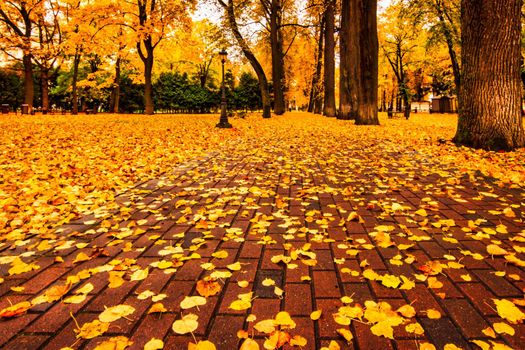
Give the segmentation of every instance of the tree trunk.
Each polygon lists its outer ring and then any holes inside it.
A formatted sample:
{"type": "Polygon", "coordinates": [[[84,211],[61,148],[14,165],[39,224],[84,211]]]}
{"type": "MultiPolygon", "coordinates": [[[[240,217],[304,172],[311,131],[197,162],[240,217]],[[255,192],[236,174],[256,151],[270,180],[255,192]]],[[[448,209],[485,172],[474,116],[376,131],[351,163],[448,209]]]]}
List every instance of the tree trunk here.
{"type": "Polygon", "coordinates": [[[81,57],[79,53],[76,53],[74,57],[73,67],[72,88],[72,112],[70,112],[74,115],[77,115],[79,110],[78,101],[78,89],[77,85],[78,77],[78,72],[80,61],[80,57],[81,57]]]}
{"type": "Polygon", "coordinates": [[[29,105],[29,110],[32,110],[33,106],[34,94],[33,71],[31,55],[27,54],[23,56],[24,76],[24,103],[29,105]]]}
{"type": "Polygon", "coordinates": [[[356,118],[356,125],[379,125],[378,112],[378,46],[377,23],[377,0],[359,0],[360,27],[359,36],[360,67],[359,102],[358,114],[356,118]]]}
{"type": "Polygon", "coordinates": [[[49,109],[49,72],[47,68],[45,68],[41,67],[40,71],[41,93],[42,106],[42,110],[48,111],[49,109]]]}
{"type": "Polygon", "coordinates": [[[115,76],[114,78],[113,87],[110,99],[110,112],[118,114],[119,113],[120,91],[120,86],[121,64],[121,58],[117,58],[115,65],[115,76]]]}
{"type": "Polygon", "coordinates": [[[272,75],[274,98],[274,113],[277,115],[282,115],[285,111],[285,107],[283,83],[284,71],[284,65],[281,27],[280,29],[281,21],[281,4],[280,0],[271,0],[270,23],[270,38],[271,44],[272,66],[272,75]]]}
{"type": "Polygon", "coordinates": [[[144,74],[145,82],[144,93],[145,109],[144,113],[148,115],[153,115],[154,113],[153,91],[152,82],[153,58],[153,50],[149,51],[145,61],[144,62],[144,67],[145,69],[144,74]]]}
{"type": "Polygon", "coordinates": [[[345,120],[355,120],[358,112],[358,98],[359,76],[359,23],[358,0],[342,0],[341,19],[340,46],[340,84],[339,88],[340,94],[340,108],[338,118],[345,120]]]}
{"type": "Polygon", "coordinates": [[[256,74],[258,79],[262,102],[263,110],[263,118],[271,118],[271,100],[269,90],[267,77],[261,65],[243,37],[238,27],[235,16],[233,0],[230,0],[227,4],[219,0],[219,2],[226,12],[229,27],[237,41],[237,42],[246,58],[250,63],[256,74]]]}
{"type": "Polygon", "coordinates": [[[451,61],[452,68],[453,72],[456,91],[459,92],[460,88],[461,74],[460,67],[455,49],[454,48],[454,43],[453,36],[445,20],[445,9],[441,2],[436,2],[436,6],[438,14],[439,21],[443,27],[443,32],[451,61]]]}
{"type": "Polygon", "coordinates": [[[462,66],[458,126],[454,141],[461,145],[492,150],[511,150],[525,146],[525,137],[521,112],[520,57],[521,10],[522,0],[463,0],[461,21],[462,51],[462,66]]]}
{"type": "Polygon", "coordinates": [[[312,77],[311,88],[308,108],[308,112],[314,113],[315,107],[315,103],[320,93],[318,85],[322,69],[322,64],[324,36],[324,18],[321,17],[319,24],[318,43],[316,54],[316,65],[314,73],[312,77]]]}
{"type": "Polygon", "coordinates": [[[324,103],[323,114],[328,117],[336,117],[335,98],[335,48],[334,33],[335,29],[334,20],[334,0],[325,0],[326,9],[324,14],[326,27],[325,30],[324,64],[324,103]]]}

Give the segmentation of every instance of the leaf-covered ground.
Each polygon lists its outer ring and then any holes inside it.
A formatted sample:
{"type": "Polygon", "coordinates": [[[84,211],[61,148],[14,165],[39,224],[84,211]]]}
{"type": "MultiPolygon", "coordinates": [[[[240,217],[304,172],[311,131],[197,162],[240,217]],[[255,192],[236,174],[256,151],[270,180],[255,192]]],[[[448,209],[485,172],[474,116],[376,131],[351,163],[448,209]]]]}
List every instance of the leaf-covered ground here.
{"type": "Polygon", "coordinates": [[[458,148],[448,141],[454,134],[455,116],[418,114],[411,121],[384,119],[381,127],[356,127],[351,123],[296,112],[267,120],[254,117],[233,120],[234,130],[216,130],[216,116],[107,116],[7,118],[0,119],[0,326],[0,342],[8,348],[77,349],[277,349],[361,348],[388,349],[524,348],[525,342],[523,283],[525,260],[525,152],[495,153],[458,148]]]}

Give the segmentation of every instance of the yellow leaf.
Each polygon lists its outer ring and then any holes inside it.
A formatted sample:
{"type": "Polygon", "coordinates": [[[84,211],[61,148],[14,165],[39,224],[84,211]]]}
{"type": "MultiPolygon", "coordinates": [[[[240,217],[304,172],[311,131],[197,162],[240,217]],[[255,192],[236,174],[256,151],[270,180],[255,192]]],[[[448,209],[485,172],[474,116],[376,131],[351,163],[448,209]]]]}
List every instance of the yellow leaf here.
{"type": "Polygon", "coordinates": [[[405,326],[405,330],[409,333],[413,333],[417,335],[420,335],[424,334],[424,330],[422,326],[417,322],[415,322],[405,326]]]}
{"type": "Polygon", "coordinates": [[[275,281],[272,279],[267,278],[262,281],[262,285],[267,287],[269,286],[273,286],[275,285],[275,281]]]}
{"type": "Polygon", "coordinates": [[[82,252],[78,254],[74,260],[73,263],[76,263],[90,260],[90,257],[86,254],[82,252]]]}
{"type": "Polygon", "coordinates": [[[136,270],[131,276],[130,279],[132,281],[138,281],[143,280],[147,278],[149,274],[149,269],[147,268],[143,269],[136,270]]]}
{"type": "Polygon", "coordinates": [[[168,311],[162,303],[156,303],[151,306],[152,307],[148,310],[147,314],[156,313],[163,313],[168,312],[168,311]]]}
{"type": "Polygon", "coordinates": [[[101,322],[107,323],[115,321],[121,318],[132,314],[135,310],[135,308],[129,305],[121,304],[108,308],[106,308],[98,317],[101,322]]]}
{"type": "Polygon", "coordinates": [[[443,283],[439,281],[438,281],[436,277],[428,277],[427,281],[428,285],[428,287],[434,289],[438,289],[443,287],[443,283]]]}
{"type": "Polygon", "coordinates": [[[494,338],[498,337],[497,336],[493,328],[491,327],[486,327],[486,328],[482,330],[482,333],[489,337],[494,338]]]}
{"type": "Polygon", "coordinates": [[[258,322],[254,325],[254,329],[258,331],[263,333],[270,334],[274,332],[276,328],[275,329],[275,324],[273,319],[267,319],[258,322]]]}
{"type": "Polygon", "coordinates": [[[280,311],[276,316],[274,321],[276,325],[280,326],[283,328],[287,328],[292,329],[296,327],[296,323],[292,320],[288,312],[284,311],[280,311]]]}
{"type": "Polygon", "coordinates": [[[507,320],[512,323],[516,323],[525,319],[525,314],[519,309],[510,301],[503,299],[492,299],[496,305],[499,316],[507,320]]]}
{"type": "Polygon", "coordinates": [[[299,335],[295,335],[290,339],[289,344],[292,346],[296,346],[303,347],[307,345],[307,339],[299,335]]]}
{"type": "Polygon", "coordinates": [[[207,340],[203,340],[205,341],[198,341],[197,344],[192,343],[190,342],[188,346],[188,350],[216,350],[216,349],[215,345],[211,342],[207,340]]]}
{"type": "Polygon", "coordinates": [[[152,338],[146,343],[143,350],[159,350],[163,349],[164,345],[163,341],[159,339],[155,338],[152,338]]]}
{"type": "Polygon", "coordinates": [[[221,287],[219,283],[213,280],[205,281],[207,280],[199,280],[197,283],[196,287],[197,291],[201,296],[206,297],[215,295],[219,293],[221,289],[221,287]]]}
{"type": "Polygon", "coordinates": [[[74,329],[77,334],[77,338],[90,339],[94,338],[104,333],[108,330],[110,325],[109,323],[101,322],[98,319],[93,321],[85,324],[79,329],[74,329]]]}
{"type": "Polygon", "coordinates": [[[239,311],[249,309],[251,306],[251,301],[247,300],[235,300],[230,304],[229,308],[239,311]]]}
{"type": "Polygon", "coordinates": [[[212,256],[218,259],[224,259],[228,257],[228,252],[223,250],[224,251],[218,251],[213,253],[212,256]]]}
{"type": "Polygon", "coordinates": [[[504,249],[499,246],[500,245],[491,244],[486,247],[487,251],[490,255],[497,255],[495,256],[501,255],[505,255],[509,253],[504,249]]]}
{"type": "Polygon", "coordinates": [[[346,340],[349,345],[350,343],[353,338],[353,334],[347,329],[341,328],[336,330],[338,334],[339,334],[346,340]]]}
{"type": "Polygon", "coordinates": [[[257,342],[250,338],[247,338],[242,344],[239,350],[260,350],[260,348],[257,342]]]}
{"type": "Polygon", "coordinates": [[[440,319],[441,317],[441,313],[438,311],[434,309],[429,309],[428,308],[427,313],[428,318],[433,319],[440,319]]]}
{"type": "Polygon", "coordinates": [[[154,296],[150,299],[154,302],[157,302],[162,300],[166,298],[168,296],[165,294],[159,294],[154,296]]]}
{"type": "Polygon", "coordinates": [[[172,328],[173,331],[178,334],[186,334],[195,331],[198,327],[198,316],[194,314],[188,314],[184,316],[183,316],[181,320],[177,320],[173,323],[172,328]]]}
{"type": "Polygon", "coordinates": [[[109,283],[108,288],[117,288],[121,286],[125,281],[122,277],[124,276],[125,272],[123,271],[109,271],[109,283]]]}
{"type": "Polygon", "coordinates": [[[396,310],[399,313],[403,316],[407,318],[411,318],[415,316],[416,314],[415,308],[412,306],[407,304],[407,305],[402,306],[396,310]]]}
{"type": "Polygon", "coordinates": [[[391,288],[397,288],[401,283],[401,281],[399,277],[392,275],[386,274],[382,276],[382,278],[381,283],[385,286],[391,288]]]}
{"type": "Polygon", "coordinates": [[[315,310],[317,311],[313,311],[310,315],[310,318],[315,321],[316,320],[317,320],[321,317],[322,313],[322,310],[315,310]]]}
{"type": "Polygon", "coordinates": [[[113,337],[97,345],[94,349],[95,350],[123,350],[132,345],[134,343],[127,338],[128,337],[122,336],[116,336],[118,337],[113,337]]]}
{"type": "Polygon", "coordinates": [[[14,317],[20,315],[28,310],[32,307],[31,303],[27,301],[24,301],[11,306],[0,310],[0,318],[9,318],[14,317]]]}
{"type": "Polygon", "coordinates": [[[198,296],[186,296],[180,304],[181,309],[188,309],[206,304],[206,300],[204,297],[198,296]]]}
{"type": "Polygon", "coordinates": [[[475,344],[481,348],[483,350],[490,350],[491,347],[490,344],[487,343],[483,341],[479,340],[472,340],[471,342],[475,344]]]}
{"type": "Polygon", "coordinates": [[[86,299],[86,295],[82,294],[78,295],[74,295],[67,298],[63,300],[64,303],[69,304],[77,304],[81,303],[86,299]]]}
{"type": "Polygon", "coordinates": [[[507,334],[513,336],[514,336],[515,332],[515,330],[509,325],[505,323],[499,322],[501,323],[497,323],[493,324],[493,327],[495,331],[499,334],[507,334]]]}
{"type": "Polygon", "coordinates": [[[237,284],[239,287],[244,288],[248,287],[249,286],[249,282],[245,280],[241,281],[238,281],[237,284]]]}
{"type": "Polygon", "coordinates": [[[9,275],[13,275],[20,274],[32,271],[32,270],[36,270],[40,268],[41,267],[35,264],[27,264],[17,257],[16,259],[12,261],[12,266],[8,271],[9,275]]]}
{"type": "Polygon", "coordinates": [[[463,350],[463,348],[461,348],[453,344],[446,344],[443,349],[444,350],[463,350]]]}
{"type": "Polygon", "coordinates": [[[384,320],[386,321],[381,321],[372,326],[370,329],[373,334],[377,336],[382,336],[390,339],[394,339],[393,336],[393,329],[391,325],[388,321],[384,320]]]}
{"type": "Polygon", "coordinates": [[[436,347],[433,345],[429,343],[421,343],[419,349],[420,350],[436,350],[436,347]]]}
{"type": "Polygon", "coordinates": [[[233,271],[237,271],[241,270],[241,266],[240,262],[235,262],[237,263],[230,264],[226,266],[229,270],[233,271]]]}

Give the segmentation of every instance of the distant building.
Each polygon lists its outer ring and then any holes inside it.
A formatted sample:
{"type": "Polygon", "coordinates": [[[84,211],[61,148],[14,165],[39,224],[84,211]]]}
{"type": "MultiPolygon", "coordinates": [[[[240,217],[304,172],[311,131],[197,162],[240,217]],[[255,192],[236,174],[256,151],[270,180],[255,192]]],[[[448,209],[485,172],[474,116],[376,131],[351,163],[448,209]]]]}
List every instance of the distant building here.
{"type": "Polygon", "coordinates": [[[430,109],[431,103],[428,101],[420,101],[418,102],[413,102],[411,103],[411,107],[412,111],[416,112],[426,113],[430,113],[430,109]]]}
{"type": "Polygon", "coordinates": [[[430,100],[432,100],[431,106],[432,106],[431,112],[434,113],[457,113],[458,110],[457,105],[457,101],[456,97],[452,96],[437,96],[439,97],[434,97],[430,100]]]}

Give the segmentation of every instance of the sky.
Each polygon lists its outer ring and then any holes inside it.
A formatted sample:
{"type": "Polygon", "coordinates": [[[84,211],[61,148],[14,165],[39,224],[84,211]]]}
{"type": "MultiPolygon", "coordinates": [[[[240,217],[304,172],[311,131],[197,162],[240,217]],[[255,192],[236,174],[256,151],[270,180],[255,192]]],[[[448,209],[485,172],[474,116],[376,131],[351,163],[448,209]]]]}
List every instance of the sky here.
{"type": "MultiPolygon", "coordinates": [[[[198,3],[196,12],[192,16],[193,20],[199,20],[208,19],[212,22],[218,24],[222,15],[222,10],[211,1],[202,1],[198,3]]],[[[380,14],[395,0],[378,0],[378,13],[380,14]]]]}

